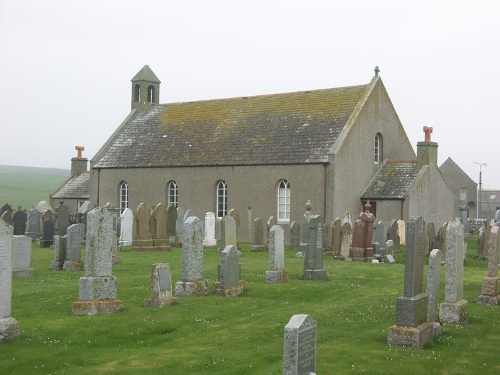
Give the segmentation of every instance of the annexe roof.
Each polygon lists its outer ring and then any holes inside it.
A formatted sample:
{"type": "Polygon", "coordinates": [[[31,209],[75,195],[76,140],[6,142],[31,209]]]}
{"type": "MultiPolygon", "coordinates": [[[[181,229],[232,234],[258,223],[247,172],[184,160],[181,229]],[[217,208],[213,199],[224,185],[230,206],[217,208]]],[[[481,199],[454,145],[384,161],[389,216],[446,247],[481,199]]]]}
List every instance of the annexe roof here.
{"type": "Polygon", "coordinates": [[[141,112],[136,110],[98,153],[93,168],[125,168],[195,166],[308,164],[328,162],[328,154],[349,118],[368,90],[368,85],[248,97],[153,105],[141,112]]]}
{"type": "Polygon", "coordinates": [[[386,160],[363,193],[360,199],[376,199],[380,200],[387,199],[403,199],[410,186],[415,179],[419,170],[417,166],[417,162],[413,160],[386,160]]]}
{"type": "Polygon", "coordinates": [[[78,176],[73,176],[68,179],[55,193],[51,195],[51,199],[78,199],[87,200],[89,199],[90,183],[90,172],[85,172],[78,176]]]}

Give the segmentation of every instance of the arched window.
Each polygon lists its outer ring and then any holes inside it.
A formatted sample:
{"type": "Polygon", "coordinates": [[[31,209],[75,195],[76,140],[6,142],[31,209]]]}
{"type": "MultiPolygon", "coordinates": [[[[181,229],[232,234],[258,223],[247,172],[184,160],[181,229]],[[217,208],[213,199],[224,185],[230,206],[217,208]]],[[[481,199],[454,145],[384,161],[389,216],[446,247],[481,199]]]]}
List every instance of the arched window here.
{"type": "Polygon", "coordinates": [[[138,84],[136,84],[134,88],[134,102],[140,102],[140,85],[138,84]]]}
{"type": "Polygon", "coordinates": [[[177,181],[171,181],[167,184],[168,198],[168,205],[172,204],[176,207],[178,207],[178,186],[176,182],[177,181]]]}
{"type": "Polygon", "coordinates": [[[277,191],[277,204],[278,212],[277,214],[278,222],[290,222],[290,183],[286,180],[280,180],[277,191]]]}
{"type": "Polygon", "coordinates": [[[150,103],[154,103],[155,101],[155,90],[154,86],[150,85],[148,88],[148,102],[150,103]]]}
{"type": "Polygon", "coordinates": [[[221,218],[227,215],[227,204],[228,200],[227,189],[227,184],[225,181],[221,180],[217,182],[216,191],[217,213],[217,218],[221,218]]]}
{"type": "Polygon", "coordinates": [[[123,211],[127,208],[128,208],[129,199],[128,188],[128,184],[124,181],[123,180],[120,184],[120,212],[123,213],[123,211]]]}
{"type": "Polygon", "coordinates": [[[383,141],[382,134],[378,132],[375,136],[374,149],[374,161],[375,163],[379,163],[383,161],[383,141]]]}

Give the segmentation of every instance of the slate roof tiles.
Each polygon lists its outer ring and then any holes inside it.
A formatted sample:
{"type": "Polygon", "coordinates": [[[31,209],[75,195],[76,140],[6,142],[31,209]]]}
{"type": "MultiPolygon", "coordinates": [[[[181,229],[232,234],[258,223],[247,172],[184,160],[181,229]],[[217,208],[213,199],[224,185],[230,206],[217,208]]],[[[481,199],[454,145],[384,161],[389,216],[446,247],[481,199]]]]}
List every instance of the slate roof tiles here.
{"type": "Polygon", "coordinates": [[[412,160],[386,160],[372,180],[362,195],[360,199],[403,199],[413,181],[414,181],[419,170],[416,161],[412,160]]]}

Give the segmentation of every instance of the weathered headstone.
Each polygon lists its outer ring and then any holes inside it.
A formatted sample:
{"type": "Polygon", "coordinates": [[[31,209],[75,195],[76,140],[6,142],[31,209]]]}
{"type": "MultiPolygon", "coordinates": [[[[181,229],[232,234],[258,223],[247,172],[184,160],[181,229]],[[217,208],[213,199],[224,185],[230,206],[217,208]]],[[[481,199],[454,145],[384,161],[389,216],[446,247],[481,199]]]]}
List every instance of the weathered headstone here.
{"type": "Polygon", "coordinates": [[[336,257],[341,256],[341,242],[342,244],[341,232],[342,222],[340,218],[336,218],[333,223],[332,226],[331,245],[331,249],[332,255],[336,257]]]}
{"type": "Polygon", "coordinates": [[[18,340],[20,336],[20,332],[17,320],[11,316],[12,288],[12,265],[13,235],[13,228],[2,219],[0,219],[0,342],[18,340]]]}
{"type": "Polygon", "coordinates": [[[205,215],[204,238],[203,242],[203,246],[208,247],[214,247],[218,244],[217,243],[215,236],[215,225],[216,221],[215,214],[214,212],[207,212],[205,215]]]}
{"type": "Polygon", "coordinates": [[[253,226],[253,244],[252,244],[250,249],[255,252],[262,251],[266,250],[267,248],[264,238],[264,223],[262,219],[257,217],[254,221],[253,226]]]}
{"type": "Polygon", "coordinates": [[[435,236],[435,227],[433,222],[429,221],[426,225],[425,234],[425,255],[428,255],[433,248],[433,243],[435,236]]]}
{"type": "Polygon", "coordinates": [[[31,237],[32,241],[36,241],[40,238],[41,234],[41,214],[38,210],[34,209],[31,209],[28,214],[27,225],[25,235],[31,237]]]}
{"type": "Polygon", "coordinates": [[[112,252],[113,230],[112,216],[105,208],[96,208],[88,213],[87,220],[86,260],[85,269],[85,277],[81,277],[79,283],[79,301],[74,302],[72,308],[73,315],[86,315],[109,314],[115,313],[121,310],[123,306],[122,301],[116,299],[117,295],[117,278],[112,276],[112,252]]]}
{"type": "Polygon", "coordinates": [[[491,221],[492,220],[488,219],[484,222],[484,226],[481,227],[479,233],[477,252],[477,258],[480,259],[487,259],[488,257],[489,241],[491,230],[491,221]]]}
{"type": "Polygon", "coordinates": [[[323,237],[323,217],[319,215],[312,215],[309,220],[309,230],[310,230],[308,251],[305,252],[304,263],[304,270],[303,279],[308,280],[326,280],[327,276],[326,271],[323,267],[323,243],[322,245],[323,237]]]}
{"type": "Polygon", "coordinates": [[[322,239],[323,246],[323,250],[326,252],[330,252],[331,240],[331,228],[329,224],[330,223],[325,222],[323,226],[323,241],[322,239]]]}
{"type": "Polygon", "coordinates": [[[233,216],[227,215],[221,220],[221,246],[218,251],[222,252],[226,247],[226,246],[233,245],[237,248],[237,235],[236,222],[233,216]]]}
{"type": "MultiPolygon", "coordinates": [[[[238,238],[240,225],[241,221],[239,212],[235,209],[233,208],[228,211],[228,215],[234,218],[236,226],[236,238],[238,238]]],[[[238,245],[237,248],[239,247],[238,245]]]]}
{"type": "Polygon", "coordinates": [[[468,233],[468,222],[469,212],[469,208],[466,204],[465,206],[459,206],[460,215],[460,219],[462,224],[464,228],[464,234],[468,233]]]}
{"type": "Polygon", "coordinates": [[[172,297],[172,288],[170,268],[169,263],[158,263],[152,264],[151,271],[151,291],[150,298],[145,300],[145,307],[162,307],[172,305],[178,303],[178,297],[172,297]]]}
{"type": "Polygon", "coordinates": [[[346,258],[350,257],[349,256],[349,250],[351,246],[352,238],[352,231],[351,224],[347,221],[341,225],[341,242],[340,253],[341,257],[346,258]]]}
{"type": "Polygon", "coordinates": [[[119,240],[120,246],[129,246],[132,244],[133,234],[134,215],[132,210],[128,208],[125,208],[120,216],[121,220],[120,229],[120,238],[119,240]]]}
{"type": "Polygon", "coordinates": [[[67,227],[71,226],[70,220],[70,216],[69,207],[67,206],[61,201],[60,205],[57,209],[56,230],[58,235],[63,236],[67,234],[67,227]]]}
{"type": "Polygon", "coordinates": [[[150,213],[148,208],[145,203],[140,203],[136,210],[135,219],[135,232],[130,250],[131,251],[148,251],[153,250],[153,242],[150,230],[150,213]]]}
{"type": "Polygon", "coordinates": [[[55,235],[54,238],[54,259],[49,270],[56,271],[62,271],[64,263],[66,259],[67,243],[67,236],[63,236],[55,235]]]}
{"type": "Polygon", "coordinates": [[[12,213],[12,209],[10,210],[6,210],[1,214],[0,218],[4,220],[7,225],[13,225],[12,213]]]}
{"type": "Polygon", "coordinates": [[[152,226],[153,230],[152,234],[153,244],[153,250],[158,251],[170,251],[171,247],[168,239],[167,230],[167,209],[162,203],[158,203],[154,208],[151,217],[152,226]]]}
{"type": "Polygon", "coordinates": [[[387,240],[386,245],[386,251],[387,255],[393,255],[394,251],[394,241],[392,240],[387,240]]]}
{"type": "Polygon", "coordinates": [[[54,234],[55,228],[53,219],[49,218],[47,218],[43,220],[43,227],[42,236],[40,240],[40,246],[44,248],[48,248],[49,247],[53,244],[54,234]]]}
{"type": "Polygon", "coordinates": [[[83,270],[83,262],[81,258],[81,248],[83,240],[81,226],[82,228],[83,224],[73,224],[67,228],[66,243],[66,254],[64,262],[62,266],[64,271],[78,271],[83,270]]]}
{"type": "Polygon", "coordinates": [[[244,291],[245,283],[239,280],[240,270],[240,253],[234,245],[228,245],[221,253],[221,261],[219,273],[219,282],[215,283],[214,290],[216,295],[229,296],[238,296],[244,291]]]}
{"type": "Polygon", "coordinates": [[[354,225],[352,241],[352,245],[349,250],[349,257],[354,261],[365,261],[370,262],[373,258],[372,235],[373,223],[375,219],[374,215],[370,211],[371,206],[368,201],[365,205],[365,211],[360,213],[359,217],[356,221],[354,225]]]}
{"type": "Polygon", "coordinates": [[[353,225],[353,221],[352,216],[350,212],[346,211],[346,213],[345,211],[341,220],[341,222],[342,224],[346,222],[348,222],[351,226],[352,229],[353,225]]]}
{"type": "Polygon", "coordinates": [[[12,269],[13,277],[23,278],[28,277],[34,277],[34,270],[31,266],[31,259],[32,249],[31,238],[23,235],[15,236],[14,234],[13,239],[12,269]]]}
{"type": "Polygon", "coordinates": [[[203,279],[203,247],[202,243],[203,237],[203,224],[199,218],[194,216],[187,219],[184,226],[182,249],[182,268],[181,281],[176,283],[175,291],[175,295],[179,297],[183,296],[186,297],[203,296],[207,295],[208,289],[208,282],[203,279]]]}
{"type": "MultiPolygon", "coordinates": [[[[9,211],[12,215],[13,210],[12,206],[10,204],[6,203],[0,208],[0,216],[4,214],[4,212],[9,211]]],[[[7,224],[11,225],[8,223],[7,223],[7,224]]]]}
{"type": "Polygon", "coordinates": [[[295,221],[293,221],[290,226],[291,236],[291,249],[295,250],[299,250],[300,248],[300,223],[295,221]]]}
{"type": "Polygon", "coordinates": [[[184,222],[190,217],[191,217],[195,216],[193,212],[191,212],[193,211],[189,209],[184,212],[183,221],[184,222]]]}
{"type": "Polygon", "coordinates": [[[178,241],[177,236],[177,232],[176,228],[177,222],[177,208],[172,204],[170,204],[167,209],[167,234],[169,237],[169,241],[175,243],[178,241]]]}
{"type": "Polygon", "coordinates": [[[181,207],[177,207],[177,213],[176,228],[176,232],[177,242],[180,243],[182,242],[183,228],[184,223],[185,209],[181,207]]]}
{"type": "Polygon", "coordinates": [[[284,266],[284,231],[282,227],[278,225],[274,225],[271,229],[269,233],[269,271],[266,271],[265,275],[267,284],[273,284],[284,283],[288,281],[288,275],[287,271],[284,266]]]}
{"type": "MultiPolygon", "coordinates": [[[[397,223],[398,227],[398,231],[397,232],[399,236],[400,240],[400,245],[406,245],[406,224],[404,220],[398,220],[397,223]]],[[[396,247],[396,251],[399,251],[398,247],[397,249],[396,247]]]]}
{"type": "Polygon", "coordinates": [[[400,250],[400,237],[398,233],[399,226],[398,225],[398,221],[394,219],[393,219],[390,224],[387,231],[387,240],[392,240],[394,248],[393,247],[393,252],[396,252],[400,250]]]}
{"type": "Polygon", "coordinates": [[[430,322],[437,322],[438,300],[440,280],[441,256],[441,250],[437,249],[433,249],[430,253],[429,258],[429,265],[427,277],[427,283],[426,294],[428,299],[428,303],[427,320],[430,322]]]}
{"type": "Polygon", "coordinates": [[[26,212],[19,207],[19,208],[13,215],[13,224],[14,236],[19,235],[24,235],[26,231],[27,216],[26,212]]]}
{"type": "Polygon", "coordinates": [[[447,232],[448,222],[444,222],[441,226],[438,233],[440,241],[442,254],[442,260],[443,264],[446,260],[447,246],[447,232]]]}
{"type": "Polygon", "coordinates": [[[383,257],[386,253],[386,238],[387,236],[384,224],[381,220],[375,220],[373,227],[372,245],[374,249],[374,253],[379,254],[383,257]]]}
{"type": "Polygon", "coordinates": [[[500,302],[500,279],[498,276],[498,270],[500,247],[500,227],[496,225],[490,230],[489,247],[488,270],[487,276],[483,278],[482,293],[477,300],[477,304],[490,305],[498,305],[500,302]]]}
{"type": "Polygon", "coordinates": [[[409,220],[407,229],[406,238],[407,243],[405,261],[404,288],[404,296],[397,298],[396,311],[396,325],[389,327],[388,334],[388,345],[416,347],[421,347],[428,342],[432,341],[433,337],[441,332],[434,328],[434,324],[427,321],[428,299],[425,293],[422,293],[423,287],[423,273],[425,257],[424,254],[425,227],[424,220],[421,218],[409,220]]]}
{"type": "Polygon", "coordinates": [[[297,314],[291,318],[285,327],[284,332],[284,354],[283,375],[303,375],[315,373],[316,369],[316,337],[317,333],[316,328],[316,321],[306,314],[297,314]]]}
{"type": "Polygon", "coordinates": [[[440,321],[443,323],[451,323],[458,324],[467,323],[468,319],[468,302],[464,299],[463,288],[464,266],[463,262],[464,256],[464,239],[463,226],[458,217],[452,221],[448,223],[446,236],[445,287],[445,302],[441,303],[440,308],[440,321]]]}

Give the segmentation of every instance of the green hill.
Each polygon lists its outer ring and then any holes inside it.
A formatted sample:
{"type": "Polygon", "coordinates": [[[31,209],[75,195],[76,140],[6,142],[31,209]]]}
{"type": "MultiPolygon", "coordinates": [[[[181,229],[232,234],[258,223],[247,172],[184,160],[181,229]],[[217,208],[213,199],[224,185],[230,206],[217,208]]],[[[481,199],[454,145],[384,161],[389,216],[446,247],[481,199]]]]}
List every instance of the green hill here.
{"type": "Polygon", "coordinates": [[[49,201],[49,195],[53,193],[70,175],[70,170],[64,169],[11,166],[0,165],[0,207],[7,202],[15,209],[19,206],[29,210],[41,200],[49,201]]]}

